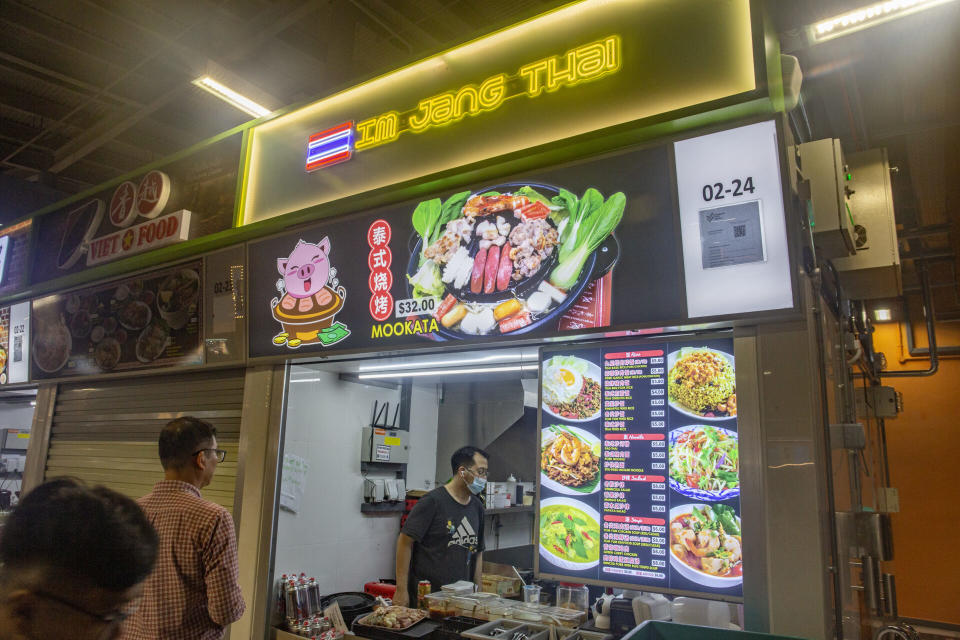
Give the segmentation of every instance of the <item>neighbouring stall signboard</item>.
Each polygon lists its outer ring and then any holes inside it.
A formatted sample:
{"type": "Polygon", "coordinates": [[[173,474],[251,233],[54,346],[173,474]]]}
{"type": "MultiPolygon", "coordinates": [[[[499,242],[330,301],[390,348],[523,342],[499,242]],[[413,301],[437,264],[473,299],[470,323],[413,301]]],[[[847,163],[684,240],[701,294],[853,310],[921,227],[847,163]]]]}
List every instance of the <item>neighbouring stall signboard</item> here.
{"type": "MultiPolygon", "coordinates": [[[[713,307],[697,298],[699,315],[715,317],[751,311],[792,309],[793,298],[782,201],[771,198],[781,183],[768,173],[755,173],[751,184],[722,198],[731,208],[745,203],[756,211],[750,231],[766,253],[739,252],[730,264],[685,267],[685,257],[694,250],[681,232],[673,195],[671,144],[662,144],[495,181],[309,226],[249,244],[250,357],[350,350],[382,350],[402,346],[506,340],[619,328],[683,323],[690,320],[689,274],[701,278],[701,270],[721,274],[717,285],[742,304],[713,307]],[[744,272],[769,274],[770,289],[744,287],[744,272]]],[[[722,262],[728,252],[712,230],[740,234],[732,212],[703,226],[715,250],[710,259],[722,262]]],[[[739,155],[764,157],[777,146],[775,126],[770,121],[738,128],[751,135],[760,126],[766,136],[756,150],[739,146],[739,155]]],[[[713,166],[720,180],[743,167],[731,161],[713,166]]],[[[715,202],[699,207],[713,213],[715,202]]]]}
{"type": "Polygon", "coordinates": [[[680,110],[709,109],[719,100],[746,95],[763,88],[754,51],[760,34],[754,34],[749,0],[701,3],[695,0],[584,0],[478,39],[264,123],[251,130],[248,180],[245,184],[243,223],[252,223],[352,195],[621,124],[680,110]]]}
{"type": "Polygon", "coordinates": [[[537,534],[539,575],[571,581],[739,598],[743,593],[743,543],[741,528],[739,450],[735,364],[732,339],[700,339],[689,341],[651,342],[576,349],[543,349],[541,354],[540,465],[537,534]]]}
{"type": "Polygon", "coordinates": [[[202,310],[202,261],[195,261],[142,275],[33,301],[32,326],[32,379],[38,379],[97,374],[164,366],[201,364],[203,359],[202,310]]]}
{"type": "Polygon", "coordinates": [[[5,307],[0,307],[0,385],[25,382],[28,380],[29,355],[30,302],[24,302],[5,307]]]}
{"type": "Polygon", "coordinates": [[[37,234],[31,279],[34,283],[54,279],[91,267],[224,230],[232,227],[237,179],[240,162],[241,134],[235,134],[167,164],[36,218],[37,234]]]}

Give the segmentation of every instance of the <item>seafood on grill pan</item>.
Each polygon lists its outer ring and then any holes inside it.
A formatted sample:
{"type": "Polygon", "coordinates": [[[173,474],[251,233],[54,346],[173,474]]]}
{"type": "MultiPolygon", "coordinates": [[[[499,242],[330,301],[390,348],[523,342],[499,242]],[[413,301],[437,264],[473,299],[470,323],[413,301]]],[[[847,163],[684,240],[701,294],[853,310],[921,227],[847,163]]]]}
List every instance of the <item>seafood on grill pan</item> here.
{"type": "Polygon", "coordinates": [[[407,276],[413,298],[432,297],[437,300],[434,315],[446,332],[456,336],[508,334],[560,310],[574,285],[582,282],[585,262],[621,221],[626,198],[619,192],[606,200],[592,187],[580,198],[565,189],[543,185],[509,185],[510,192],[488,190],[480,193],[460,192],[442,202],[439,198],[419,203],[413,214],[413,225],[420,237],[419,252],[407,276]]]}

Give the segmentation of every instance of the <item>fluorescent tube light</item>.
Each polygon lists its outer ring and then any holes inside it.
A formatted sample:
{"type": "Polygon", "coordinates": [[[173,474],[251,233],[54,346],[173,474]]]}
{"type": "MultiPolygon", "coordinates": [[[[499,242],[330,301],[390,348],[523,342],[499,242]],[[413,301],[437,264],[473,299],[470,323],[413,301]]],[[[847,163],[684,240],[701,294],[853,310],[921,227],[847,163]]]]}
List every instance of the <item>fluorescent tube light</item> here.
{"type": "Polygon", "coordinates": [[[209,76],[202,76],[192,81],[193,84],[206,91],[246,113],[255,117],[262,117],[268,115],[271,111],[239,93],[220,83],[209,76]]]}
{"type": "Polygon", "coordinates": [[[518,352],[499,354],[489,355],[476,358],[470,358],[427,361],[416,361],[394,364],[362,366],[358,367],[360,372],[376,372],[409,369],[422,369],[454,365],[469,366],[482,363],[496,363],[523,360],[523,354],[518,352]]]}
{"type": "Polygon", "coordinates": [[[808,33],[811,41],[815,43],[822,42],[896,19],[949,2],[954,0],[886,0],[829,18],[808,27],[808,33]]]}
{"type": "Polygon", "coordinates": [[[471,374],[472,373],[488,373],[518,371],[531,369],[535,369],[539,365],[511,365],[476,367],[452,368],[445,368],[421,370],[412,370],[376,373],[359,373],[358,378],[362,380],[367,379],[399,378],[410,377],[439,376],[471,374]]]}
{"type": "Polygon", "coordinates": [[[887,308],[879,308],[874,310],[874,317],[877,322],[889,322],[892,318],[891,310],[887,308]]]}

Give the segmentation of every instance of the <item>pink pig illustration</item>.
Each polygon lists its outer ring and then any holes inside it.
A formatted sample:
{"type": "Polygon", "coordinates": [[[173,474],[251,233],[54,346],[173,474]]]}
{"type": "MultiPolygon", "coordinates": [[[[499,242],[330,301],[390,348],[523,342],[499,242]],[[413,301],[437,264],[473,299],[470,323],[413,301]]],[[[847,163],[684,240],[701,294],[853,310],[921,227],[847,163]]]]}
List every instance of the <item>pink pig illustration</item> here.
{"type": "Polygon", "coordinates": [[[300,299],[315,296],[316,301],[321,305],[327,304],[332,298],[331,292],[326,287],[330,273],[330,265],[328,257],[330,249],[330,241],[328,237],[324,237],[320,242],[313,244],[300,240],[288,257],[277,259],[278,271],[283,277],[284,287],[287,293],[292,297],[300,299]]]}

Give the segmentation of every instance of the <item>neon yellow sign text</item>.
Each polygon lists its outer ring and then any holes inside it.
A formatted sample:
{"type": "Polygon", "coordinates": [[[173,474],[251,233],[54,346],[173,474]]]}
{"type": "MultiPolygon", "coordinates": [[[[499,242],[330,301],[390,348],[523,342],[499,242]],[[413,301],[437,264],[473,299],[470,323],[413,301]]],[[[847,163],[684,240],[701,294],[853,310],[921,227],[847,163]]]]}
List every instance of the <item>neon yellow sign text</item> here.
{"type": "Polygon", "coordinates": [[[620,36],[612,35],[601,40],[574,48],[561,55],[554,56],[524,65],[512,76],[503,73],[491,76],[478,85],[471,84],[421,100],[415,109],[402,113],[393,111],[359,122],[356,126],[357,138],[354,148],[360,151],[395,141],[403,132],[421,133],[430,129],[451,124],[464,118],[495,110],[508,100],[520,96],[534,97],[585,82],[596,80],[619,70],[621,62],[620,36]]]}

